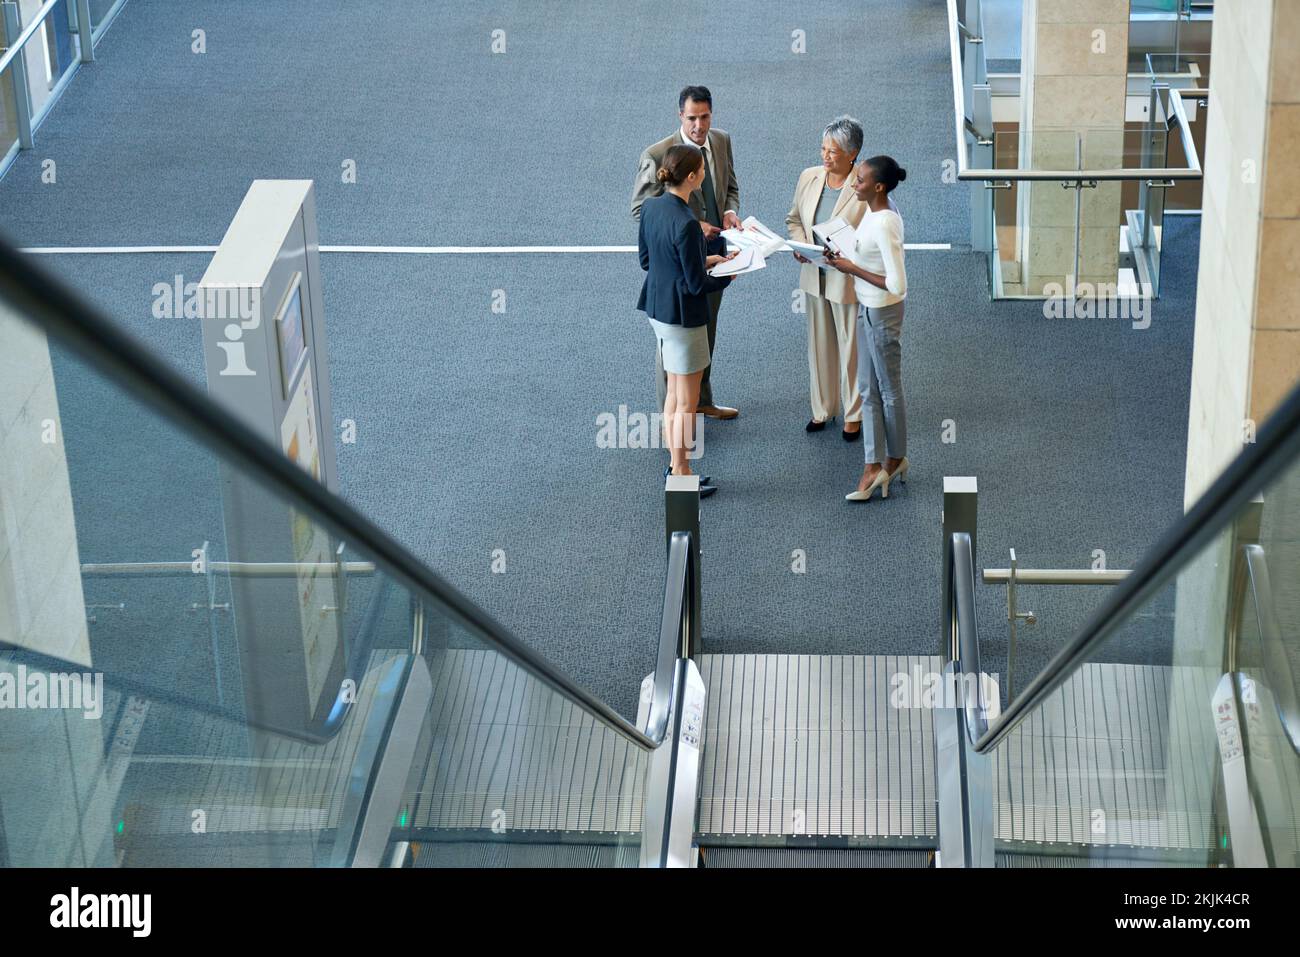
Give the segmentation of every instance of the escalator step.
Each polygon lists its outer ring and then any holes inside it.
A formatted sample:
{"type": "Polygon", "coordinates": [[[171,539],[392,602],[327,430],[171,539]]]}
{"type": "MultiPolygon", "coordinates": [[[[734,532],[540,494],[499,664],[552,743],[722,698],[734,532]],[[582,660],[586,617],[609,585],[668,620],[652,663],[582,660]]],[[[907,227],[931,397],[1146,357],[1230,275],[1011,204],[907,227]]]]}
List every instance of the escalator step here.
{"type": "Polygon", "coordinates": [[[932,866],[933,849],[817,848],[773,848],[709,847],[700,849],[705,867],[712,868],[811,868],[817,869],[854,868],[927,868],[932,866]]]}
{"type": "Polygon", "coordinates": [[[639,845],[596,845],[487,842],[424,842],[412,847],[414,867],[437,868],[585,868],[638,867],[640,854],[639,845]]]}
{"type": "Polygon", "coordinates": [[[1139,859],[1111,855],[1101,856],[1079,856],[1059,854],[1040,854],[1009,852],[997,852],[995,856],[995,868],[1052,868],[1056,869],[1077,868],[1169,868],[1197,866],[1189,861],[1163,860],[1157,858],[1139,859]]]}

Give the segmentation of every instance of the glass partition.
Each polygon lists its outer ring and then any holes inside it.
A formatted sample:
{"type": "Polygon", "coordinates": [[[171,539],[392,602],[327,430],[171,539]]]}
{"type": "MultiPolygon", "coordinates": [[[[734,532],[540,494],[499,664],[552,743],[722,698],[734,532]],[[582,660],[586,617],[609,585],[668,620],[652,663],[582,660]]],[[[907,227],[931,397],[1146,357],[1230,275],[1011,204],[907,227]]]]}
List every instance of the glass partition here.
{"type": "MultiPolygon", "coordinates": [[[[1079,296],[1118,300],[1159,292],[1165,180],[1009,180],[971,184],[987,188],[991,288],[994,298],[1079,296]]],[[[1162,126],[1129,126],[1123,129],[995,131],[993,138],[993,168],[1014,171],[1028,167],[1037,170],[1120,170],[1164,167],[1168,133],[1162,126]]]]}
{"type": "Polygon", "coordinates": [[[14,67],[12,63],[0,71],[0,162],[17,146],[19,140],[18,114],[13,75],[14,67]]]}
{"type": "Polygon", "coordinates": [[[89,0],[91,19],[96,40],[104,27],[121,8],[126,0],[89,0]]]}
{"type": "Polygon", "coordinates": [[[1296,866],[1300,834],[1300,758],[1286,729],[1297,727],[1294,690],[1300,667],[1300,462],[1295,461],[1145,604],[1130,614],[1070,677],[992,751],[997,846],[1005,855],[1053,855],[1104,864],[1119,863],[1194,866],[1296,866]],[[1268,588],[1247,568],[1245,548],[1266,561],[1268,588]]]}
{"type": "Polygon", "coordinates": [[[492,635],[412,577],[426,572],[381,561],[330,515],[270,485],[262,472],[204,444],[0,303],[0,706],[0,863],[12,866],[329,866],[349,863],[378,766],[393,735],[419,739],[393,793],[390,839],[411,841],[422,864],[457,863],[470,846],[586,842],[594,864],[637,864],[648,754],[634,732],[538,679],[492,635]],[[421,668],[433,698],[403,731],[396,711],[421,668]]]}
{"type": "Polygon", "coordinates": [[[24,49],[33,120],[35,125],[52,104],[53,98],[61,81],[75,68],[80,59],[80,38],[76,31],[73,0],[59,0],[24,49]]]}

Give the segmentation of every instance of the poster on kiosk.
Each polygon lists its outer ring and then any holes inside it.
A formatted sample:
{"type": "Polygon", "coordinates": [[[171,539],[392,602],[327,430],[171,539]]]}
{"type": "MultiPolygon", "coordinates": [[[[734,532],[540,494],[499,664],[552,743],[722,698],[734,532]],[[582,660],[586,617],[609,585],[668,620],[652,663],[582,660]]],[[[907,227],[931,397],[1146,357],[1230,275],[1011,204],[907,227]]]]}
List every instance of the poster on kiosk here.
{"type": "MultiPolygon", "coordinates": [[[[312,181],[257,180],[251,186],[199,285],[208,391],[214,399],[330,491],[337,489],[318,241],[312,181]]],[[[340,543],[317,521],[240,469],[223,464],[221,479],[226,554],[206,557],[227,562],[234,644],[227,652],[238,656],[239,695],[228,693],[225,707],[240,711],[253,726],[320,741],[332,735],[352,701],[356,675],[350,675],[340,543]]],[[[224,671],[235,672],[233,661],[217,662],[224,671]]]]}

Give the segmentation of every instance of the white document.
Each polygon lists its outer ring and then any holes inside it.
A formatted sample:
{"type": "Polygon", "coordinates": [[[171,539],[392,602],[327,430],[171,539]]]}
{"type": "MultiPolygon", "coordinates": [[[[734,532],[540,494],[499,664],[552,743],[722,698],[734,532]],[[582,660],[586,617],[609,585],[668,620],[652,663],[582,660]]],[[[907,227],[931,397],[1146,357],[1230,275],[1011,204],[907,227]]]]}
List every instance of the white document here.
{"type": "Polygon", "coordinates": [[[709,271],[710,275],[718,278],[739,275],[765,268],[765,258],[757,249],[752,248],[740,250],[734,258],[718,264],[709,271]]]}
{"type": "Polygon", "coordinates": [[[792,251],[799,253],[807,258],[815,260],[819,259],[824,255],[824,251],[823,247],[813,244],[804,243],[793,240],[786,240],[787,244],[792,251]]]}
{"type": "Polygon", "coordinates": [[[728,229],[723,231],[722,235],[730,245],[740,250],[757,249],[765,258],[775,252],[789,251],[790,248],[783,239],[751,215],[742,222],[743,230],[728,229]]]}
{"type": "Polygon", "coordinates": [[[787,240],[787,244],[793,252],[797,252],[809,259],[812,264],[823,270],[830,270],[834,268],[824,261],[825,247],[803,243],[792,240],[787,240]]]}
{"type": "Polygon", "coordinates": [[[838,255],[845,256],[851,252],[856,242],[856,231],[842,219],[837,218],[825,223],[812,226],[812,232],[815,240],[828,247],[838,255]]]}

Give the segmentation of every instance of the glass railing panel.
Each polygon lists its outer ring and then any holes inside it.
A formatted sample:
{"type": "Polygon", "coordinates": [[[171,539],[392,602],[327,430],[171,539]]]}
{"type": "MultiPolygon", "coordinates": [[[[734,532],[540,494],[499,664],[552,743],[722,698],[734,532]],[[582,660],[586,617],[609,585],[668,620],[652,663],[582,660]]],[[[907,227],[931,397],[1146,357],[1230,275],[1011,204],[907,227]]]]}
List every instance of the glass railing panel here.
{"type": "Polygon", "coordinates": [[[344,798],[349,782],[375,759],[363,740],[369,723],[384,714],[398,688],[393,670],[411,643],[411,618],[403,589],[361,554],[339,546],[333,531],[181,432],[31,327],[8,315],[0,319],[0,431],[6,528],[0,558],[0,799],[4,862],[14,866],[293,865],[337,863],[336,836],[351,834],[344,798]]]}
{"type": "MultiPolygon", "coordinates": [[[[1163,234],[1163,185],[1168,181],[1139,178],[1120,181],[1101,181],[1081,194],[1081,228],[1085,238],[1080,273],[1096,283],[1108,276],[1120,298],[1141,294],[1154,295],[1158,290],[1160,253],[1163,234]],[[1120,233],[1108,236],[1105,231],[1112,224],[1120,233]]],[[[1160,124],[1130,124],[1122,129],[1093,129],[1082,134],[1082,165],[1087,169],[1137,170],[1166,168],[1169,132],[1160,124]]]]}
{"type": "MultiPolygon", "coordinates": [[[[1075,271],[1078,254],[1078,229],[1077,200],[1073,190],[1064,190],[1057,181],[1012,181],[1011,188],[997,190],[994,202],[994,221],[998,234],[998,256],[1005,296],[1042,296],[1046,287],[1054,283],[1064,288],[1075,271]]],[[[994,133],[994,161],[998,169],[1079,170],[1081,137],[1073,130],[999,130],[994,133]]]]}
{"type": "MultiPolygon", "coordinates": [[[[1270,690],[1280,677],[1249,650],[1259,642],[1249,629],[1232,627],[1242,617],[1241,523],[1223,529],[1159,591],[1123,621],[1070,677],[993,750],[996,834],[1002,850],[1089,858],[1098,864],[1129,863],[1194,866],[1295,865],[1300,760],[1283,735],[1270,690]],[[1243,685],[1232,664],[1251,681],[1243,685]]],[[[1257,520],[1260,540],[1276,553],[1273,580],[1288,582],[1274,602],[1287,661],[1297,660],[1297,513],[1300,463],[1265,489],[1257,520]]]]}
{"type": "Polygon", "coordinates": [[[1296,702],[1300,683],[1300,469],[1293,469],[1282,477],[1260,503],[1251,505],[1238,533],[1236,612],[1238,629],[1234,646],[1236,666],[1243,678],[1241,692],[1248,760],[1258,796],[1260,827],[1274,866],[1300,867],[1300,761],[1295,754],[1300,741],[1300,705],[1296,702]]]}
{"type": "Polygon", "coordinates": [[[28,42],[24,51],[34,123],[38,122],[50,106],[56,89],[66,74],[74,68],[80,57],[80,39],[75,27],[75,14],[72,0],[60,0],[28,42]]]}
{"type": "Polygon", "coordinates": [[[18,113],[12,72],[14,68],[12,63],[0,71],[0,160],[3,160],[19,141],[18,113]]]}
{"type": "MultiPolygon", "coordinates": [[[[579,832],[601,847],[600,864],[637,863],[647,756],[634,735],[533,678],[431,590],[347,540],[331,517],[278,490],[250,468],[224,458],[13,313],[0,312],[0,663],[0,862],[18,866],[333,865],[347,862],[358,822],[355,796],[366,793],[412,669],[428,669],[435,696],[407,725],[421,738],[405,792],[400,777],[390,789],[394,832],[419,842],[518,839],[579,832]]],[[[286,446],[310,475],[320,441],[306,419],[286,446]]]]}
{"type": "MultiPolygon", "coordinates": [[[[989,254],[986,258],[986,264],[990,298],[995,299],[1000,298],[1003,294],[1001,287],[1003,279],[1001,245],[1003,238],[999,223],[999,194],[1005,190],[992,187],[988,184],[983,184],[980,199],[986,204],[984,218],[989,231],[988,240],[989,254]]],[[[1015,242],[1012,237],[1008,241],[1015,242]]]]}
{"type": "Polygon", "coordinates": [[[91,19],[94,30],[98,31],[109,17],[114,13],[115,9],[121,6],[126,0],[89,0],[91,19]]]}

